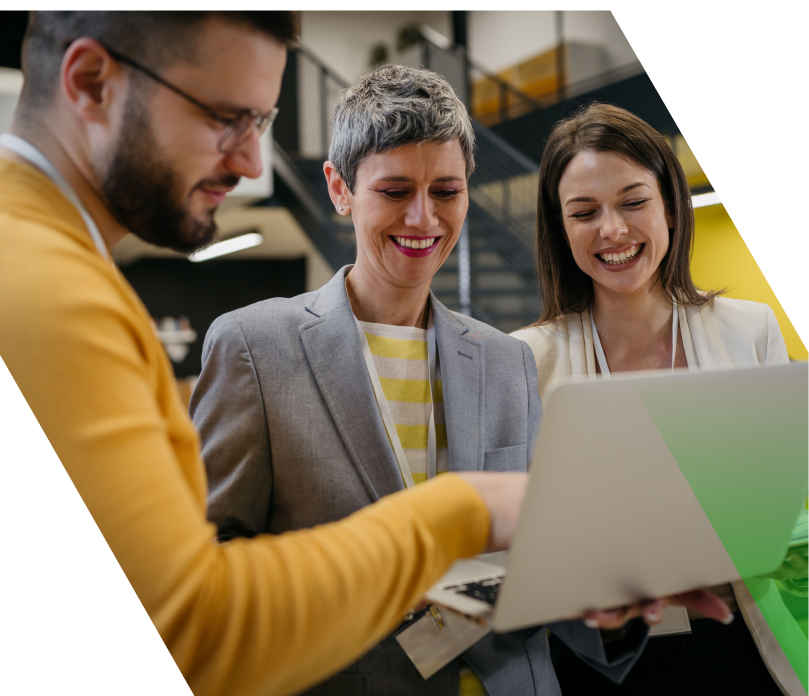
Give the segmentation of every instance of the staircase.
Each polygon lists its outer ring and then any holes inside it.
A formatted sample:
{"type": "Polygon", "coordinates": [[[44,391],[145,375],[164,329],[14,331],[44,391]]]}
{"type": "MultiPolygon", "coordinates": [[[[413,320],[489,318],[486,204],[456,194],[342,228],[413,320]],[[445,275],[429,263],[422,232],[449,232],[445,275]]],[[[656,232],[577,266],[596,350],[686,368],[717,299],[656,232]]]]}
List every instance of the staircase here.
{"type": "MultiPolygon", "coordinates": [[[[476,138],[476,170],[469,184],[470,204],[461,240],[433,280],[432,288],[438,299],[451,309],[469,314],[505,332],[509,332],[535,321],[541,312],[541,303],[537,290],[533,242],[538,166],[480,123],[473,122],[476,138]]],[[[289,209],[324,257],[335,268],[353,262],[356,254],[356,240],[351,219],[337,214],[330,200],[322,169],[325,153],[317,157],[305,157],[287,152],[276,142],[274,146],[275,180],[275,198],[289,209]]],[[[322,84],[339,79],[304,48],[296,51],[297,70],[320,71],[322,84]]],[[[322,118],[330,120],[332,104],[326,104],[327,90],[320,88],[322,118]]]]}

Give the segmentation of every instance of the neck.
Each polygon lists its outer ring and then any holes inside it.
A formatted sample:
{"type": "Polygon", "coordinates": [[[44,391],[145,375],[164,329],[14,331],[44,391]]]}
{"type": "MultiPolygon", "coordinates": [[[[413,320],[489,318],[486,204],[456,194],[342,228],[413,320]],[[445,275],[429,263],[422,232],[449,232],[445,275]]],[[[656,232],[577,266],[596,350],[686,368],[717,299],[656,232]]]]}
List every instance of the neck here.
{"type": "Polygon", "coordinates": [[[606,291],[596,285],[594,289],[593,316],[601,343],[612,371],[646,369],[650,364],[671,356],[672,328],[672,302],[657,283],[650,290],[632,295],[623,295],[606,291]]]}
{"type": "Polygon", "coordinates": [[[412,288],[394,286],[385,282],[381,282],[374,276],[365,272],[359,260],[346,278],[346,287],[354,315],[361,321],[381,324],[427,328],[427,302],[429,295],[429,284],[412,288]]]}
{"type": "MultiPolygon", "coordinates": [[[[42,153],[72,188],[97,226],[108,249],[112,250],[128,234],[128,230],[117,222],[108,209],[100,192],[92,164],[86,153],[86,149],[75,146],[71,147],[68,139],[61,139],[57,133],[43,128],[27,128],[15,122],[10,132],[27,141],[42,153]]],[[[3,156],[9,159],[33,166],[29,161],[9,151],[3,150],[3,156]]]]}

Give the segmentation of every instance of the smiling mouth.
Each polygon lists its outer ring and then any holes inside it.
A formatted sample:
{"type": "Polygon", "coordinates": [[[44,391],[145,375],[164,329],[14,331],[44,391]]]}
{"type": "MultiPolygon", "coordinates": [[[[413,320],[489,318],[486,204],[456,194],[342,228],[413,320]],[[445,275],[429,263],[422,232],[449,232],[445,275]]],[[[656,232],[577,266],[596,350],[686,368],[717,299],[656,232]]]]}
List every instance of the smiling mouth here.
{"type": "Polygon", "coordinates": [[[600,253],[596,254],[602,261],[610,265],[621,265],[631,261],[641,252],[645,245],[643,244],[636,244],[618,253],[600,253]]]}
{"type": "Polygon", "coordinates": [[[396,236],[392,236],[391,239],[400,247],[412,249],[424,249],[432,247],[433,245],[440,237],[422,238],[421,239],[396,236]]]}

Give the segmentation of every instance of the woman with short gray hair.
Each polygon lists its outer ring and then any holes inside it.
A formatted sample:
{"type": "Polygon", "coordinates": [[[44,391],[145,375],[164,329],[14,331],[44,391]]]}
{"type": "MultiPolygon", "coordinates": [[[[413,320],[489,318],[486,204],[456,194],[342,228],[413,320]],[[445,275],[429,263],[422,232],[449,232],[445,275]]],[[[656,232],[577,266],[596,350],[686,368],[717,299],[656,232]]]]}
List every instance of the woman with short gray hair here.
{"type": "MultiPolygon", "coordinates": [[[[219,317],[205,339],[202,370],[190,409],[200,433],[209,476],[209,515],[223,533],[283,532],[338,520],[388,494],[449,471],[525,471],[530,460],[541,412],[534,359],[527,345],[469,317],[447,310],[430,291],[431,280],[458,241],[468,206],[467,183],[474,169],[474,131],[465,107],[440,74],[398,66],[384,66],[346,91],[336,108],[330,156],[323,169],[337,214],[353,217],[357,242],[356,264],[342,268],[322,289],[290,299],[274,298],[219,317]]],[[[322,694],[448,695],[486,693],[497,696],[558,693],[545,628],[483,637],[425,681],[399,644],[424,626],[418,614],[356,663],[309,693],[322,694]]],[[[577,621],[551,627],[588,663],[618,682],[629,671],[647,636],[642,622],[636,622],[611,646],[606,660],[602,633],[577,621]]]]}

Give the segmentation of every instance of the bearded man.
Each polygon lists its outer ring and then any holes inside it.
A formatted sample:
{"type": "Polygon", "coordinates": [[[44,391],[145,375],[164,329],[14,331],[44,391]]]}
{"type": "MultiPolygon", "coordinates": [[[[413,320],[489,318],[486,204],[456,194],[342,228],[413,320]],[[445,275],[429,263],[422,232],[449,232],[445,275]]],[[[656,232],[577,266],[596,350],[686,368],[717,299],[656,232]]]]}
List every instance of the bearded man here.
{"type": "Polygon", "coordinates": [[[294,13],[166,13],[60,12],[32,14],[23,49],[24,88],[11,133],[0,138],[0,354],[140,599],[195,694],[282,694],[301,690],[349,663],[391,630],[456,558],[504,547],[510,539],[526,480],[520,474],[449,474],[414,491],[393,495],[345,520],[315,530],[215,544],[215,526],[206,522],[206,481],[196,433],[178,397],[171,368],[139,299],[111,263],[111,251],[129,232],[155,244],[188,253],[209,243],[215,235],[214,211],[241,177],[261,174],[258,139],[274,116],[288,46],[298,35],[294,13]]]}

